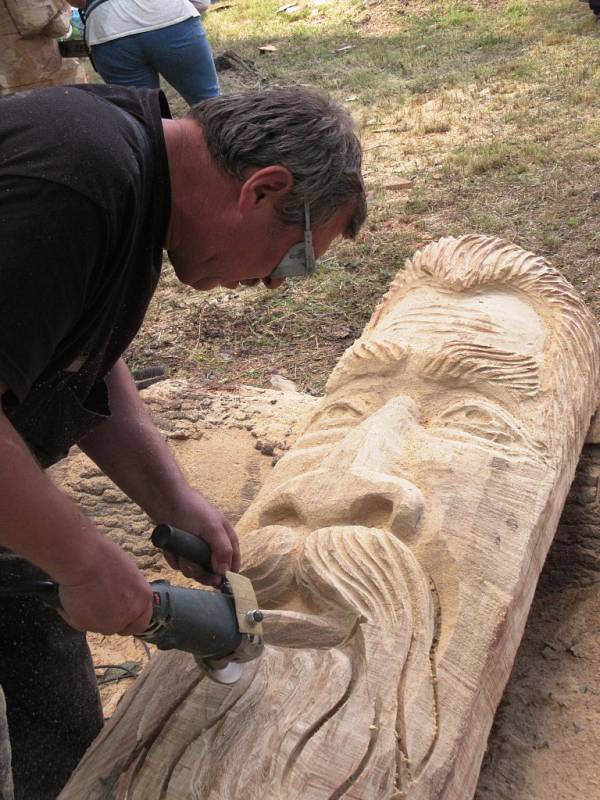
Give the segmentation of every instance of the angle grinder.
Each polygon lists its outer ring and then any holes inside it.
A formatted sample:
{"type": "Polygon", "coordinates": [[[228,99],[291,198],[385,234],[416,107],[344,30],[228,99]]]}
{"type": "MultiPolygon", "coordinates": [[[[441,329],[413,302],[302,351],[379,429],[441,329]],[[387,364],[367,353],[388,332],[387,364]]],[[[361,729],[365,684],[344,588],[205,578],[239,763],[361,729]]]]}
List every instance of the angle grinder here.
{"type": "MultiPolygon", "coordinates": [[[[258,607],[255,593],[249,578],[227,571],[218,592],[173,586],[166,580],[151,581],[153,596],[153,614],[147,629],[136,638],[156,645],[161,650],[177,649],[192,654],[200,669],[211,679],[222,684],[235,684],[243,673],[243,664],[259,657],[264,649],[262,622],[263,616],[258,607]]],[[[153,530],[151,540],[156,547],[202,566],[207,572],[211,572],[211,553],[209,545],[199,537],[162,523],[153,530]]],[[[0,585],[0,596],[37,596],[51,607],[60,608],[59,584],[50,580],[16,582],[0,585]]]]}

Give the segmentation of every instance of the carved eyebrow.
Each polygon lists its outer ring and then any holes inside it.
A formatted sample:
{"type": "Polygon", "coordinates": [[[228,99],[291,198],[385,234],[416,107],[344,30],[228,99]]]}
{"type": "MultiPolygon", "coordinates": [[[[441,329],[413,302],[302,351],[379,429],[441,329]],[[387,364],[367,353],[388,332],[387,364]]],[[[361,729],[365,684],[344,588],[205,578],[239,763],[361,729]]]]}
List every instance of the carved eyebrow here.
{"type": "Polygon", "coordinates": [[[437,354],[424,364],[424,374],[431,378],[451,378],[470,384],[481,382],[496,384],[511,392],[529,397],[537,395],[540,389],[539,362],[533,356],[511,352],[487,345],[465,342],[450,342],[437,354]]]}
{"type": "Polygon", "coordinates": [[[344,353],[330,376],[326,386],[326,397],[357,377],[382,374],[398,367],[398,365],[406,361],[408,350],[407,346],[396,342],[390,339],[382,339],[375,336],[365,339],[359,339],[344,353]]]}

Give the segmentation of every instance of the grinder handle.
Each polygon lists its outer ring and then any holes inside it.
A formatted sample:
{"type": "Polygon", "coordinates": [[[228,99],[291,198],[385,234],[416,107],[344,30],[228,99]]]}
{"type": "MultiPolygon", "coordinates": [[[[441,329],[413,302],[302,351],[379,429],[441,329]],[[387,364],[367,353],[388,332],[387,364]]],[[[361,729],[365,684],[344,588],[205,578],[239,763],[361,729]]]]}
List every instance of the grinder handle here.
{"type": "Polygon", "coordinates": [[[211,556],[211,550],[207,542],[201,538],[172,526],[165,524],[160,524],[154,530],[151,536],[151,541],[156,547],[201,566],[207,573],[212,573],[211,556]]]}

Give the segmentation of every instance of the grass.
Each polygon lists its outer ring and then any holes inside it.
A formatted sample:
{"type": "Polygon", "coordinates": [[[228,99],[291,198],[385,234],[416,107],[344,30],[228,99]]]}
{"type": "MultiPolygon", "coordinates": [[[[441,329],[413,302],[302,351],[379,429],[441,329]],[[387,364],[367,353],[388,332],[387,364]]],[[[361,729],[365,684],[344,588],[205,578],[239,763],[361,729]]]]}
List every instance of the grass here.
{"type": "Polygon", "coordinates": [[[316,84],[347,104],[360,124],[370,202],[369,219],[357,243],[341,242],[332,249],[315,278],[272,294],[263,289],[195,295],[179,285],[167,266],[143,330],[128,354],[132,365],[166,362],[177,375],[196,375],[218,384],[232,380],[267,386],[271,374],[278,371],[297,381],[301,389],[319,393],[336,359],[361,330],[395,272],[416,248],[441,236],[475,231],[501,236],[551,259],[586,297],[594,311],[600,316],[600,232],[597,222],[600,209],[600,181],[597,168],[600,145],[600,30],[586,4],[567,0],[461,2],[446,0],[342,0],[322,3],[300,0],[300,14],[276,13],[282,0],[234,0],[231,6],[213,6],[205,23],[216,54],[230,49],[256,64],[255,74],[222,73],[223,90],[277,83],[316,84]],[[273,44],[277,52],[261,55],[259,46],[273,44]]]}

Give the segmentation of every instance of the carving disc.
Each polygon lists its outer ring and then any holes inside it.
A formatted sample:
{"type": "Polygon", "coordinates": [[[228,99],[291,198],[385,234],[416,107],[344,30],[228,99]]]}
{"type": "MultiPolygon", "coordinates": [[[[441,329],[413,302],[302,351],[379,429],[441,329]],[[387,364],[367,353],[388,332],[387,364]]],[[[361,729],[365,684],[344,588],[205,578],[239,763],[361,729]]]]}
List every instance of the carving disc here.
{"type": "Polygon", "coordinates": [[[213,667],[208,661],[202,660],[197,663],[210,679],[220,684],[229,685],[234,684],[239,680],[243,673],[243,668],[241,664],[237,662],[229,662],[225,667],[219,668],[213,667]]]}

